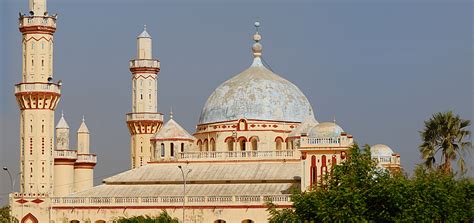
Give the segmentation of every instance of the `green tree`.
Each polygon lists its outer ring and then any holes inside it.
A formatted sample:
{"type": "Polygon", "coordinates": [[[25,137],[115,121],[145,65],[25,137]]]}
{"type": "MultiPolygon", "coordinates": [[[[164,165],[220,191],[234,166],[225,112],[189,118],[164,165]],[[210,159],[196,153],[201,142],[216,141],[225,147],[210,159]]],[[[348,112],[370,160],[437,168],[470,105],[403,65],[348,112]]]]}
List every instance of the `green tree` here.
{"type": "Polygon", "coordinates": [[[452,161],[457,159],[458,166],[463,173],[465,169],[465,163],[464,156],[472,147],[471,143],[468,139],[472,133],[468,129],[470,125],[470,120],[462,120],[459,115],[455,115],[450,111],[443,113],[436,113],[428,120],[424,122],[424,129],[420,133],[423,142],[419,147],[423,159],[425,164],[428,168],[433,168],[436,164],[436,156],[439,151],[441,154],[442,163],[438,168],[446,172],[452,172],[451,160],[452,161]]]}
{"type": "Polygon", "coordinates": [[[158,217],[144,216],[136,216],[129,218],[124,218],[122,217],[115,221],[118,223],[179,223],[179,221],[177,218],[173,218],[164,210],[163,210],[158,217]]]}
{"type": "Polygon", "coordinates": [[[10,207],[7,205],[0,208],[0,222],[9,222],[10,216],[10,207]]]}

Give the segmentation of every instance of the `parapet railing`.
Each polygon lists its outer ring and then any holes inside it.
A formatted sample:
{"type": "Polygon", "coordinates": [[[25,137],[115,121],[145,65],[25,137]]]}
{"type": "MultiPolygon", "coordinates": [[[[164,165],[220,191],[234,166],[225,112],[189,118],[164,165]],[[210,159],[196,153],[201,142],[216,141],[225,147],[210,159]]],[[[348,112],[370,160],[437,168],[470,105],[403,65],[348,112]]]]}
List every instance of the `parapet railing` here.
{"type": "Polygon", "coordinates": [[[20,17],[19,22],[20,26],[35,26],[39,25],[46,26],[56,27],[56,21],[55,17],[51,16],[25,16],[21,18],[20,17]]]}
{"type": "Polygon", "coordinates": [[[95,154],[78,154],[77,157],[77,162],[81,162],[83,163],[87,162],[91,163],[95,163],[97,162],[97,158],[95,154]]]}
{"type": "Polygon", "coordinates": [[[158,60],[154,59],[133,59],[135,60],[130,60],[130,68],[142,67],[149,68],[159,68],[160,64],[160,63],[158,60]]]}
{"type": "Polygon", "coordinates": [[[54,153],[54,158],[58,158],[71,159],[77,159],[77,151],[75,150],[55,150],[54,153]]]}
{"type": "Polygon", "coordinates": [[[49,92],[58,93],[60,92],[60,87],[58,84],[52,83],[45,83],[35,82],[33,83],[20,83],[15,85],[15,93],[31,91],[45,91],[49,92]]]}
{"type": "MultiPolygon", "coordinates": [[[[141,206],[164,205],[182,205],[184,197],[182,196],[158,196],[156,197],[52,197],[51,199],[53,206],[71,206],[102,206],[106,205],[111,206],[119,206],[128,205],[141,206]]],[[[263,204],[267,202],[272,202],[276,204],[291,204],[290,194],[279,194],[277,195],[261,195],[217,196],[186,196],[186,205],[192,206],[194,205],[198,206],[203,205],[217,205],[222,204],[229,205],[236,204],[234,205],[251,204],[263,204]]]]}
{"type": "Polygon", "coordinates": [[[159,113],[130,113],[126,114],[126,119],[127,121],[136,120],[163,120],[163,114],[159,113]]]}
{"type": "Polygon", "coordinates": [[[375,156],[371,159],[378,163],[383,164],[400,164],[400,158],[395,156],[375,156]]]}
{"type": "Polygon", "coordinates": [[[258,159],[263,158],[299,158],[300,156],[299,151],[289,150],[284,150],[280,151],[212,151],[190,152],[178,153],[177,156],[178,159],[225,159],[254,158],[258,159]]]}
{"type": "Polygon", "coordinates": [[[336,145],[341,146],[350,145],[352,142],[352,138],[342,137],[326,137],[322,138],[306,137],[302,137],[300,138],[300,142],[301,146],[315,146],[332,145],[336,145]]]}

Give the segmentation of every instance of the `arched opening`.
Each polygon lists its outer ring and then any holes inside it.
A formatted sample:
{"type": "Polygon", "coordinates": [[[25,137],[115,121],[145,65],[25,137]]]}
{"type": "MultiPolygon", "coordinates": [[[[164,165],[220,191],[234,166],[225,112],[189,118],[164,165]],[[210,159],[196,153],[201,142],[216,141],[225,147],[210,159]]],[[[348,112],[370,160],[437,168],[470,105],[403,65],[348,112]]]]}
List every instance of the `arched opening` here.
{"type": "Polygon", "coordinates": [[[184,153],[184,143],[181,143],[181,153],[184,153]]]}
{"type": "Polygon", "coordinates": [[[210,143],[211,151],[216,151],[216,143],[214,139],[212,138],[211,137],[210,143]]]}
{"type": "Polygon", "coordinates": [[[277,137],[275,140],[275,144],[276,148],[277,151],[281,151],[282,150],[282,146],[283,140],[281,137],[277,137]]]}
{"type": "Polygon", "coordinates": [[[240,121],[239,119],[238,130],[241,131],[247,130],[247,123],[245,119],[241,119],[240,121]]]}
{"type": "Polygon", "coordinates": [[[170,143],[170,156],[173,157],[174,157],[174,143],[170,143]]]}
{"type": "Polygon", "coordinates": [[[37,218],[30,213],[28,214],[24,217],[23,218],[21,221],[21,223],[38,223],[38,222],[37,218]]]}
{"type": "Polygon", "coordinates": [[[209,151],[209,144],[207,139],[205,139],[203,145],[203,150],[205,151],[209,151]]]}
{"type": "Polygon", "coordinates": [[[316,158],[313,154],[311,158],[310,176],[310,188],[312,188],[316,186],[317,182],[317,171],[316,162],[316,158]]]}
{"type": "Polygon", "coordinates": [[[241,223],[254,223],[254,221],[249,219],[244,219],[246,220],[242,220],[241,223]]]}
{"type": "Polygon", "coordinates": [[[246,151],[246,147],[247,139],[244,137],[240,137],[238,138],[239,148],[240,146],[240,151],[246,151]]]}
{"type": "Polygon", "coordinates": [[[161,157],[164,157],[165,155],[165,144],[163,143],[161,143],[161,157]]]}
{"type": "Polygon", "coordinates": [[[252,136],[254,137],[251,137],[249,141],[251,142],[251,147],[252,151],[257,151],[258,149],[258,137],[256,136],[252,136]]]}
{"type": "Polygon", "coordinates": [[[104,220],[99,220],[95,221],[95,223],[106,223],[106,221],[104,220]]]}
{"type": "Polygon", "coordinates": [[[80,221],[78,220],[71,220],[70,223],[80,223],[80,221]]]}
{"type": "Polygon", "coordinates": [[[217,219],[219,220],[215,220],[214,223],[226,223],[226,221],[221,219],[217,219]]]}
{"type": "Polygon", "coordinates": [[[226,138],[225,142],[227,145],[227,150],[230,151],[234,151],[234,141],[235,141],[233,137],[230,137],[226,138]]]}
{"type": "Polygon", "coordinates": [[[202,142],[203,141],[199,140],[198,139],[197,144],[199,151],[202,151],[202,142]]]}

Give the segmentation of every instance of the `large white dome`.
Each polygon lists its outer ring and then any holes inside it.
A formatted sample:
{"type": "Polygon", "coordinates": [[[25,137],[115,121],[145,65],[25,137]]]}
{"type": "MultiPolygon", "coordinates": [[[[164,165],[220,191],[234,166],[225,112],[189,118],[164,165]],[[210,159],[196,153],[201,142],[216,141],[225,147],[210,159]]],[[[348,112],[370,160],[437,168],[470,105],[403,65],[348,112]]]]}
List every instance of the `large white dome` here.
{"type": "Polygon", "coordinates": [[[201,114],[199,122],[201,124],[225,121],[236,120],[241,118],[263,120],[297,122],[303,122],[308,115],[313,116],[313,110],[306,96],[300,91],[298,87],[285,79],[275,74],[263,65],[260,58],[256,56],[252,65],[246,70],[221,84],[211,95],[206,102],[201,114]]]}

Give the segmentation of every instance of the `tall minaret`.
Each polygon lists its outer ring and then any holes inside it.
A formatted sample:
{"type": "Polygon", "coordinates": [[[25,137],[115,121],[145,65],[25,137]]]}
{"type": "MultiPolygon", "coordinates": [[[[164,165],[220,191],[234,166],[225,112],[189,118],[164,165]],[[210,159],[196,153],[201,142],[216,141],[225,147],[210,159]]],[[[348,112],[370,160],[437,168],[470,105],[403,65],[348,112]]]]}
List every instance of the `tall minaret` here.
{"type": "Polygon", "coordinates": [[[56,16],[50,16],[46,10],[46,0],[29,0],[29,15],[20,14],[19,23],[19,29],[22,34],[22,81],[15,86],[15,94],[20,110],[20,168],[21,172],[20,183],[20,191],[23,193],[40,194],[44,193],[50,195],[53,191],[53,184],[54,180],[53,167],[54,127],[54,113],[60,98],[60,83],[54,83],[53,76],[53,35],[56,30],[56,16]]]}
{"type": "Polygon", "coordinates": [[[90,153],[90,134],[83,116],[82,122],[77,132],[77,160],[74,166],[74,191],[79,192],[77,191],[82,191],[93,187],[93,170],[97,162],[96,155],[90,153]]]}
{"type": "Polygon", "coordinates": [[[157,75],[160,69],[160,65],[159,60],[152,58],[152,39],[144,26],[144,30],[137,38],[137,58],[130,61],[130,70],[132,74],[132,112],[127,114],[127,123],[131,136],[131,168],[135,168],[144,165],[152,159],[152,146],[150,140],[162,125],[163,121],[163,115],[157,112],[157,75]]]}

